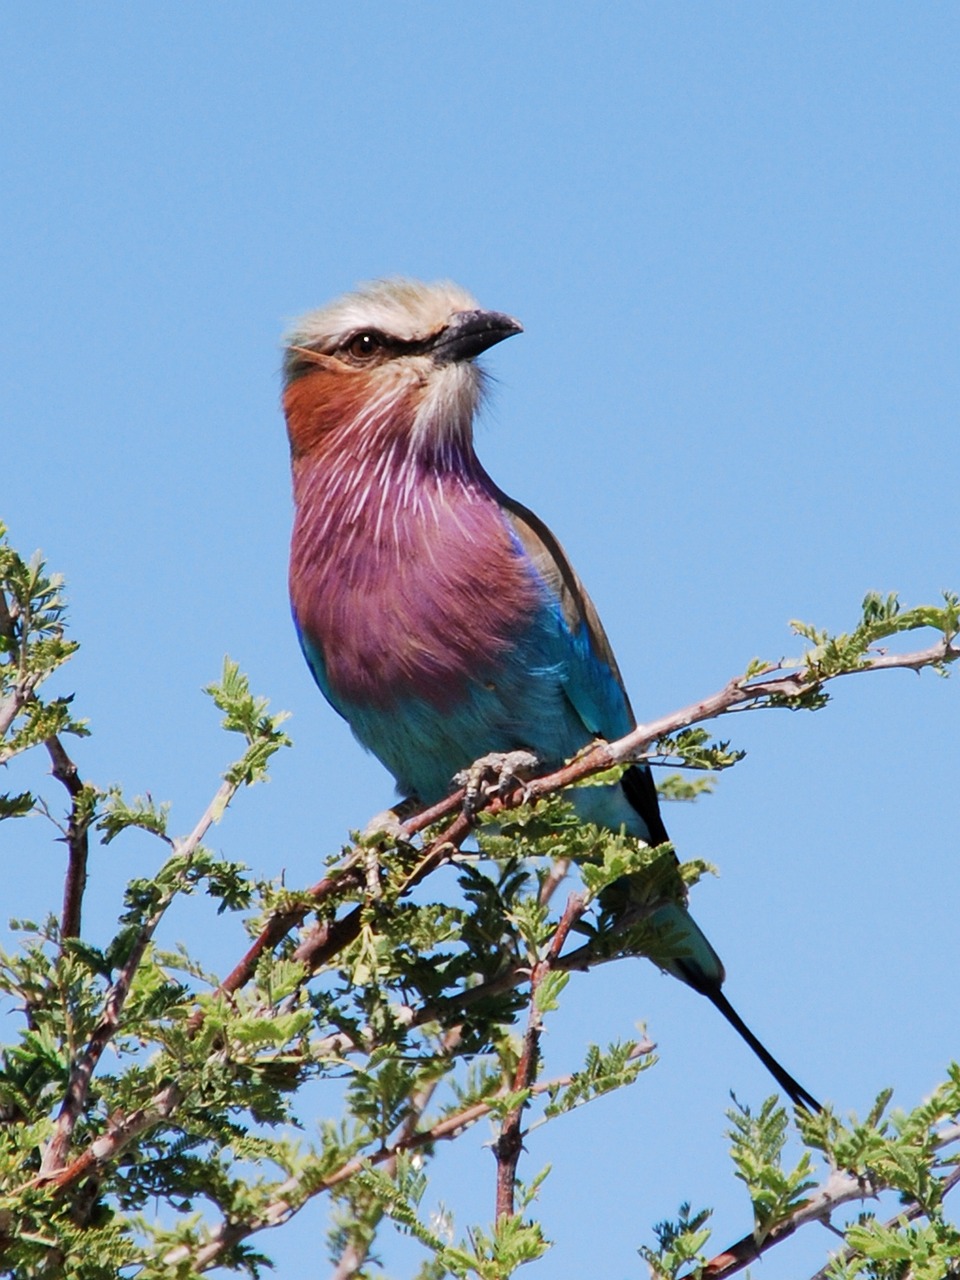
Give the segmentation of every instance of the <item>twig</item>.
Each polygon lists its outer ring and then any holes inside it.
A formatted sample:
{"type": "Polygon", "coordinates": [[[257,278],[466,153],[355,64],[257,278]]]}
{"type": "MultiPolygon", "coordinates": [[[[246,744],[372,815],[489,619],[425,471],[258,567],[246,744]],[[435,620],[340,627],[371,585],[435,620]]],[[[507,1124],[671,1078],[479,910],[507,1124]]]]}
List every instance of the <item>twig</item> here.
{"type": "MultiPolygon", "coordinates": [[[[42,673],[34,673],[17,682],[9,694],[0,701],[0,738],[2,738],[25,705],[31,701],[35,687],[42,678],[42,673]]],[[[0,750],[0,765],[4,764],[16,754],[13,750],[0,750]]]]}
{"type": "MultiPolygon", "coordinates": [[[[60,930],[62,938],[79,936],[88,857],[88,820],[81,815],[79,801],[83,788],[76,766],[65,750],[59,736],[53,735],[45,741],[53,766],[52,775],[65,786],[71,798],[71,809],[66,837],[68,856],[60,930]]],[[[8,641],[19,668],[19,675],[10,693],[0,701],[0,740],[4,737],[16,717],[34,698],[36,687],[46,676],[46,671],[28,672],[25,668],[26,646],[19,643],[17,635],[17,619],[22,613],[16,600],[12,612],[5,591],[0,589],[0,635],[8,641]]],[[[0,754],[0,763],[11,757],[10,751],[0,754]]]]}
{"type": "MultiPolygon", "coordinates": [[[[647,750],[660,738],[696,724],[758,703],[763,698],[798,697],[837,677],[877,669],[919,669],[939,663],[949,663],[960,657],[960,650],[943,639],[928,648],[908,654],[873,654],[859,667],[832,675],[804,677],[802,670],[750,680],[738,676],[715,693],[673,713],[636,727],[631,733],[612,743],[600,741],[559,770],[519,783],[508,793],[478,797],[478,807],[494,814],[543,797],[614,766],[642,758],[647,750]]],[[[324,878],[309,890],[311,905],[280,912],[271,918],[246,954],[220,987],[221,993],[232,994],[251,980],[261,954],[279,944],[289,931],[302,923],[309,911],[354,881],[361,885],[363,876],[357,870],[361,854],[354,852],[340,870],[324,878]]],[[[408,875],[402,891],[413,888],[455,854],[475,825],[475,816],[463,812],[465,789],[461,788],[439,802],[404,821],[400,827],[411,838],[445,817],[455,815],[446,828],[428,845],[414,870],[408,875]]],[[[311,940],[302,942],[297,955],[312,969],[335,954],[324,926],[319,926],[311,940]]],[[[190,1019],[194,1030],[203,1020],[199,1010],[190,1019]]],[[[346,931],[341,946],[354,939],[357,934],[346,931]]]]}
{"type": "Polygon", "coordinates": [[[71,798],[71,807],[66,836],[68,860],[64,886],[60,931],[63,938],[79,937],[83,896],[86,888],[89,847],[88,835],[90,816],[82,814],[80,799],[85,789],[79,777],[77,767],[66,751],[59,737],[54,734],[45,744],[53,765],[52,776],[63,784],[71,798]]]}
{"type": "MultiPolygon", "coordinates": [[[[66,1093],[55,1124],[53,1134],[45,1149],[37,1182],[41,1184],[63,1173],[56,1181],[60,1187],[82,1175],[82,1171],[67,1179],[66,1158],[74,1128],[85,1106],[91,1081],[102,1054],[118,1029],[121,1014],[139,964],[165,912],[179,887],[179,882],[170,888],[153,914],[142,925],[125,962],[107,992],[100,1020],[83,1052],[72,1066],[66,1093]]],[[[175,844],[176,855],[187,861],[192,857],[210,826],[220,817],[240,785],[225,779],[188,838],[175,844]]]]}
{"type": "MultiPolygon", "coordinates": [[[[27,703],[33,698],[36,687],[45,677],[46,673],[41,670],[30,672],[26,666],[26,646],[19,642],[17,632],[17,621],[23,617],[24,610],[14,597],[12,609],[8,603],[6,592],[0,588],[0,633],[9,643],[9,650],[18,669],[18,675],[9,694],[0,701],[0,740],[4,737],[13,722],[27,703]]],[[[0,766],[12,757],[14,752],[0,750],[0,766]]],[[[21,622],[21,628],[29,624],[21,622]]]]}
{"type": "MultiPolygon", "coordinates": [[[[218,989],[218,994],[232,995],[252,979],[261,955],[274,948],[312,912],[336,894],[365,884],[363,851],[354,851],[339,869],[306,890],[311,902],[280,911],[270,917],[255,941],[218,989]]],[[[339,921],[319,923],[301,943],[293,955],[312,972],[356,937],[359,930],[360,917],[355,912],[339,921]]],[[[461,814],[428,848],[404,884],[403,893],[412,888],[453,854],[472,829],[472,821],[461,814]]],[[[448,813],[455,811],[462,800],[465,792],[461,789],[440,803],[420,812],[403,824],[404,831],[411,836],[448,813]]],[[[195,1032],[202,1023],[203,1013],[198,1009],[191,1017],[189,1027],[195,1032]]]]}
{"type": "MultiPolygon", "coordinates": [[[[599,741],[566,766],[532,780],[524,781],[503,795],[479,796],[477,807],[495,813],[547,795],[619,764],[642,758],[649,747],[661,737],[754,703],[763,698],[799,696],[840,675],[875,669],[902,668],[916,670],[939,663],[949,663],[960,657],[960,651],[943,639],[927,649],[904,655],[874,654],[855,670],[806,679],[801,671],[748,681],[744,676],[733,679],[719,691],[676,712],[640,726],[614,743],[599,741]]],[[[220,987],[221,992],[232,995],[251,979],[262,952],[273,948],[314,909],[353,881],[362,885],[362,874],[356,873],[361,854],[353,852],[341,868],[308,890],[312,905],[276,913],[266,924],[260,936],[220,987]]],[[[455,854],[475,825],[475,816],[463,812],[464,788],[460,788],[439,802],[400,823],[402,831],[410,838],[452,814],[453,820],[424,851],[415,869],[408,875],[403,892],[414,887],[455,854]]],[[[317,948],[301,943],[306,961],[316,953],[331,958],[321,932],[317,935],[317,948]]]]}
{"type": "MultiPolygon", "coordinates": [[[[732,711],[760,704],[762,699],[798,697],[839,676],[879,669],[919,670],[927,666],[954,662],[960,654],[945,638],[926,649],[907,654],[873,654],[857,668],[820,677],[806,676],[800,671],[748,680],[740,675],[717,692],[678,711],[642,725],[612,744],[600,741],[563,768],[517,785],[511,793],[479,798],[493,814],[535,800],[616,765],[639,759],[659,738],[732,711]]],[[[362,887],[361,854],[354,851],[342,866],[310,889],[311,904],[279,912],[268,921],[261,934],[219,989],[226,996],[238,991],[252,978],[261,954],[273,948],[315,908],[354,882],[362,887]]],[[[438,837],[428,846],[403,886],[408,891],[451,858],[475,825],[473,817],[463,813],[463,788],[400,824],[410,838],[447,816],[456,815],[438,837]]],[[[358,911],[320,929],[301,943],[300,958],[311,968],[326,962],[357,936],[358,911]]],[[[523,977],[511,972],[466,994],[465,1002],[481,993],[488,995],[517,986],[523,977]]],[[[586,968],[591,962],[582,948],[556,963],[565,969],[586,968]]],[[[194,1031],[202,1024],[203,1013],[198,1009],[188,1024],[194,1031]]],[[[78,1110],[70,1121],[61,1116],[72,1132],[78,1110]]]]}
{"type": "MultiPolygon", "coordinates": [[[[417,1150],[434,1142],[453,1139],[488,1115],[493,1108],[495,1100],[476,1103],[438,1122],[427,1129],[403,1136],[388,1146],[382,1147],[368,1155],[357,1155],[318,1182],[311,1176],[294,1175],[276,1189],[276,1196],[261,1213],[244,1222],[225,1222],[210,1232],[208,1240],[194,1252],[189,1245],[179,1245],[162,1258],[164,1266],[173,1267],[189,1261],[195,1271],[204,1271],[215,1265],[225,1252],[244,1239],[262,1230],[280,1226],[291,1218],[313,1197],[347,1181],[368,1165],[379,1166],[394,1160],[402,1153],[417,1150]]],[[[537,1095],[568,1087],[574,1077],[565,1075],[531,1086],[531,1092],[537,1095]]]]}
{"type": "Polygon", "coordinates": [[[363,919],[363,907],[358,905],[347,915],[335,921],[326,922],[311,932],[294,952],[294,959],[301,961],[307,968],[308,972],[313,972],[333,956],[356,939],[359,935],[363,919]]]}
{"type": "MultiPolygon", "coordinates": [[[[517,963],[495,977],[439,1002],[422,1004],[418,1009],[404,1004],[396,1007],[397,1018],[407,1030],[435,1022],[443,1023],[454,1012],[459,1014],[522,985],[530,979],[530,966],[525,963],[517,963]]],[[[343,1057],[357,1052],[369,1053],[376,1047],[371,1026],[364,1026],[353,1038],[339,1031],[313,1043],[313,1051],[316,1057],[330,1056],[343,1057]]],[[[588,944],[555,959],[550,968],[564,972],[585,972],[604,964],[612,963],[622,958],[620,954],[593,954],[588,944]]],[[[651,1053],[655,1047],[652,1043],[642,1051],[651,1053]]],[[[459,1029],[463,1024],[457,1023],[451,1030],[459,1029]]],[[[656,910],[652,903],[648,911],[656,910]]]]}
{"type": "MultiPolygon", "coordinates": [[[[924,1215],[924,1211],[919,1204],[914,1203],[891,1217],[883,1224],[887,1230],[894,1230],[924,1215]]],[[[812,1276],[809,1280],[826,1280],[838,1256],[841,1261],[848,1261],[855,1256],[855,1251],[848,1248],[830,1260],[828,1264],[812,1276]]],[[[941,1184],[941,1198],[945,1197],[960,1181],[960,1167],[955,1167],[941,1184]]]]}
{"type": "Polygon", "coordinates": [[[20,1188],[17,1193],[44,1184],[50,1187],[63,1188],[75,1184],[78,1180],[98,1173],[120,1154],[122,1150],[138,1137],[173,1115],[182,1100],[182,1094],[178,1084],[171,1082],[155,1095],[147,1106],[124,1116],[112,1117],[106,1132],[92,1141],[80,1156],[68,1166],[45,1177],[41,1174],[20,1188]]]}
{"type": "Polygon", "coordinates": [[[835,1209],[844,1203],[876,1196],[880,1189],[861,1177],[835,1170],[815,1195],[804,1202],[793,1214],[773,1228],[759,1243],[752,1233],[744,1237],[710,1260],[702,1270],[696,1273],[698,1280],[717,1280],[734,1274],[756,1260],[771,1247],[794,1234],[798,1228],[812,1221],[827,1222],[835,1209]]]}
{"type": "MultiPolygon", "coordinates": [[[[599,742],[565,767],[543,777],[527,781],[502,800],[494,799],[490,806],[493,813],[504,807],[514,807],[522,790],[527,799],[536,799],[609,768],[642,758],[646,751],[661,738],[702,722],[716,718],[735,709],[764,704],[763,699],[798,698],[839,677],[872,671],[897,669],[918,670],[937,664],[948,664],[960,658],[960,650],[943,639],[926,649],[906,654],[872,654],[858,667],[825,675],[807,675],[800,671],[751,680],[739,676],[715,693],[680,710],[638,726],[631,733],[612,743],[599,742]]],[[[767,701],[766,705],[784,705],[767,701]]]]}
{"type": "MultiPolygon", "coordinates": [[[[18,677],[9,693],[0,700],[0,740],[4,737],[14,720],[33,695],[36,686],[44,676],[41,672],[30,673],[25,670],[23,648],[18,644],[16,620],[20,615],[20,609],[15,599],[12,611],[8,603],[6,592],[0,589],[0,634],[10,642],[12,655],[19,669],[18,677]]],[[[0,765],[10,758],[13,753],[0,751],[0,765]]]]}
{"type": "Polygon", "coordinates": [[[556,890],[568,874],[571,863],[571,859],[567,857],[557,857],[553,862],[541,885],[539,896],[539,901],[542,906],[546,906],[552,898],[556,890]]]}
{"type": "MultiPolygon", "coordinates": [[[[889,1189],[887,1185],[843,1171],[835,1170],[813,1196],[802,1203],[794,1213],[773,1228],[759,1243],[752,1233],[742,1238],[710,1260],[703,1269],[695,1273],[697,1280],[722,1280],[742,1270],[768,1250],[791,1236],[801,1227],[812,1221],[820,1221],[828,1226],[833,1211],[843,1204],[867,1198],[875,1198],[883,1191],[889,1189]]],[[[942,1148],[960,1137],[960,1126],[955,1126],[938,1135],[935,1146],[942,1148]]],[[[924,1211],[917,1204],[893,1217],[889,1225],[895,1225],[902,1218],[906,1221],[921,1216],[924,1211]]],[[[943,1196],[960,1180],[960,1169],[954,1169],[941,1185],[943,1196]]],[[[823,1280],[826,1272],[819,1272],[811,1280],[823,1280]]]]}
{"type": "MultiPolygon", "coordinates": [[[[544,979],[554,966],[571,928],[584,912],[585,904],[580,895],[571,895],[544,957],[535,964],[530,974],[530,996],[527,1027],[524,1036],[522,1049],[513,1084],[514,1092],[524,1092],[532,1088],[539,1060],[539,1050],[542,1027],[542,1014],[537,1001],[538,991],[544,979]]],[[[497,1167],[496,1198],[496,1218],[512,1217],[515,1212],[516,1173],[523,1142],[521,1124],[526,1102],[521,1102],[504,1120],[499,1137],[494,1145],[497,1167]]]]}
{"type": "MultiPolygon", "coordinates": [[[[253,976],[260,958],[266,952],[276,947],[290,931],[303,923],[309,913],[315,910],[336,893],[363,883],[362,859],[359,853],[353,853],[341,867],[306,891],[312,902],[280,911],[270,917],[260,934],[239,962],[218,988],[220,994],[231,995],[241,989],[253,976]]],[[[324,944],[318,939],[318,951],[324,944]]]]}
{"type": "MultiPolygon", "coordinates": [[[[411,1098],[408,1112],[400,1131],[399,1141],[413,1139],[424,1113],[440,1082],[437,1078],[430,1081],[411,1098]]],[[[369,1245],[365,1242],[361,1244],[350,1241],[344,1248],[329,1280],[351,1280],[361,1269],[369,1253],[369,1245]]],[[[440,1044],[441,1056],[447,1058],[458,1047],[461,1037],[461,1027],[455,1027],[445,1033],[440,1044]]],[[[385,1162],[385,1172],[395,1178],[397,1167],[397,1158],[395,1154],[385,1162]]],[[[371,1226],[376,1226],[382,1220],[385,1211],[381,1205],[377,1205],[371,1226]]]]}

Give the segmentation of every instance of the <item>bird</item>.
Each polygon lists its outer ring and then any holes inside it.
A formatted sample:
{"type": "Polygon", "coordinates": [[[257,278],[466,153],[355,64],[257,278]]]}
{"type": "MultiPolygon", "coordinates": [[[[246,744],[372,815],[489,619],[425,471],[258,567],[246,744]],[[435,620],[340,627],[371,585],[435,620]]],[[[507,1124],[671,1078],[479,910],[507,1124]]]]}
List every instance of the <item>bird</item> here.
{"type": "MultiPolygon", "coordinates": [[[[545,769],[558,767],[596,739],[616,740],[637,724],[618,665],[593,603],[555,536],[533,512],[504,493],[483,468],[474,447],[474,424],[490,378],[476,358],[523,328],[511,315],[481,308],[471,294],[454,283],[391,278],[363,285],[297,320],[285,338],[283,365],[283,405],[290,447],[294,506],[289,573],[291,609],[302,652],[320,692],[393,776],[400,794],[430,806],[452,791],[454,776],[483,757],[529,752],[545,769]]],[[[767,1050],[723,994],[724,964],[681,900],[659,906],[651,920],[672,942],[673,955],[656,954],[655,963],[707,998],[747,1043],[796,1105],[816,1113],[821,1106],[767,1050]]],[[[570,795],[580,819],[659,847],[668,840],[650,767],[636,762],[615,783],[574,789],[570,795]]]]}

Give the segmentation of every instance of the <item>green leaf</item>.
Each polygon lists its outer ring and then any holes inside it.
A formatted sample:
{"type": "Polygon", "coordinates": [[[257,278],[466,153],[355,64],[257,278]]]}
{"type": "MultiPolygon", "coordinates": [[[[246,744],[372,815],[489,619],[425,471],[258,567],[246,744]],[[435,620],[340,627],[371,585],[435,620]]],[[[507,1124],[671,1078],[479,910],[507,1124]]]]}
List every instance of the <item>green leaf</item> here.
{"type": "Polygon", "coordinates": [[[289,718],[289,713],[281,712],[271,715],[267,715],[268,699],[253,696],[250,691],[248,678],[240,672],[238,664],[225,656],[221,681],[207,687],[205,691],[224,714],[223,727],[229,731],[241,734],[248,744],[245,754],[224,773],[225,780],[235,785],[250,785],[266,778],[268,760],[278,749],[292,745],[289,738],[279,727],[289,718]]]}
{"type": "Polygon", "coordinates": [[[0,795],[0,820],[8,818],[27,816],[33,809],[35,804],[35,798],[31,792],[23,792],[16,794],[6,794],[0,795]]]}

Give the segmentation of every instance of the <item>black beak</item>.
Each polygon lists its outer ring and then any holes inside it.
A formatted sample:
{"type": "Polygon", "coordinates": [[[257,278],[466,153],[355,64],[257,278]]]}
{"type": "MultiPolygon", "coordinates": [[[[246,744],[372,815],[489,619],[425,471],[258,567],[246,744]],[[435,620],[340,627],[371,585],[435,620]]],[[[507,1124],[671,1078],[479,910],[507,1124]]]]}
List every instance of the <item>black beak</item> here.
{"type": "Polygon", "coordinates": [[[471,360],[497,343],[522,331],[523,326],[510,316],[501,313],[479,310],[457,312],[429,346],[435,362],[442,364],[471,360]]]}

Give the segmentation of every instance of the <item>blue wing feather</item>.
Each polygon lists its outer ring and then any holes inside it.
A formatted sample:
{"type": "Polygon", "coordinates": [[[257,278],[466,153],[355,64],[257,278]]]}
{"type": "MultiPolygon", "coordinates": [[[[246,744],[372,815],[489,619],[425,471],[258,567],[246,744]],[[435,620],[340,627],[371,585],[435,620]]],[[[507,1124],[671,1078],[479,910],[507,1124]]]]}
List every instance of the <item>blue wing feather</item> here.
{"type": "Polygon", "coordinates": [[[557,627],[565,691],[582,722],[587,735],[614,739],[630,731],[635,721],[616,660],[595,608],[559,543],[549,529],[529,510],[498,491],[501,509],[522,553],[542,583],[557,627]]]}

